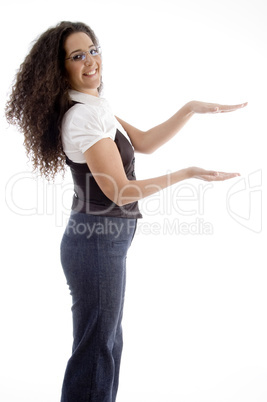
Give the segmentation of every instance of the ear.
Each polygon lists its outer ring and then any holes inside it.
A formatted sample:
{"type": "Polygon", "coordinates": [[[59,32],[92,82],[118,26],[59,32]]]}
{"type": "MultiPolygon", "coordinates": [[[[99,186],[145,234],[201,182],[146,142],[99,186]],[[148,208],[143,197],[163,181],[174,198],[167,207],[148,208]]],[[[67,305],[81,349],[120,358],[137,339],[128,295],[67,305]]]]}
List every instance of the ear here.
{"type": "Polygon", "coordinates": [[[71,89],[71,86],[69,82],[68,75],[67,71],[65,71],[64,80],[64,82],[67,88],[70,89],[71,89]]]}
{"type": "Polygon", "coordinates": [[[102,90],[103,90],[103,86],[102,75],[101,76],[101,80],[100,85],[97,89],[99,94],[101,94],[102,90]]]}

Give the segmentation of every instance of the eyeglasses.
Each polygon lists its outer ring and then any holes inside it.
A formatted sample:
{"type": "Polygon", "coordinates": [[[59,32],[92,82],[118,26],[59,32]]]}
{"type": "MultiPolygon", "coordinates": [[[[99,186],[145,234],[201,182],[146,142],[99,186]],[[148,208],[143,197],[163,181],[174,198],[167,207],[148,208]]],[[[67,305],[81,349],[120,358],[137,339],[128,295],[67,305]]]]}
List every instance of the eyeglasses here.
{"type": "Polygon", "coordinates": [[[66,60],[70,60],[76,62],[83,61],[86,59],[86,55],[87,53],[91,56],[97,56],[101,54],[102,52],[101,47],[97,46],[98,47],[92,47],[90,50],[77,53],[76,54],[65,59],[66,60]]]}

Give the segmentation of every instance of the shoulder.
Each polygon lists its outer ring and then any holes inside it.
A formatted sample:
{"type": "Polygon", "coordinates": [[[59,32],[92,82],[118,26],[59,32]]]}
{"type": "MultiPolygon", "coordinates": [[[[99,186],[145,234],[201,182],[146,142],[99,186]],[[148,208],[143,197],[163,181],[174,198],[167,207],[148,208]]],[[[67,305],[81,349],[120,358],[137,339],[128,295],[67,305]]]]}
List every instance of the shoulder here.
{"type": "Polygon", "coordinates": [[[90,125],[90,123],[94,124],[94,125],[98,123],[98,125],[101,118],[101,111],[96,108],[95,107],[80,103],[76,103],[78,104],[73,105],[65,114],[62,121],[62,128],[65,128],[73,126],[77,126],[81,127],[85,125],[90,125]]]}
{"type": "Polygon", "coordinates": [[[67,119],[72,119],[77,117],[79,118],[83,118],[87,119],[87,118],[92,116],[92,117],[100,114],[100,112],[99,108],[89,105],[81,103],[77,103],[70,107],[70,109],[65,113],[64,118],[67,119]]]}

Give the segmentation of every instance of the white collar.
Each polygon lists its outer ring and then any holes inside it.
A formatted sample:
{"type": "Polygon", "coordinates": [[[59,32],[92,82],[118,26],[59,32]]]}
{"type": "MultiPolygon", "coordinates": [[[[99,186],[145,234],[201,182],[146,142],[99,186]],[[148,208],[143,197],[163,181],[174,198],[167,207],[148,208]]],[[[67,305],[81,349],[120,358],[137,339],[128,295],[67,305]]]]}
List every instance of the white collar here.
{"type": "Polygon", "coordinates": [[[71,99],[71,100],[82,103],[86,104],[99,106],[106,103],[107,101],[105,98],[101,97],[99,97],[84,93],[72,89],[70,90],[69,91],[69,95],[71,99]]]}

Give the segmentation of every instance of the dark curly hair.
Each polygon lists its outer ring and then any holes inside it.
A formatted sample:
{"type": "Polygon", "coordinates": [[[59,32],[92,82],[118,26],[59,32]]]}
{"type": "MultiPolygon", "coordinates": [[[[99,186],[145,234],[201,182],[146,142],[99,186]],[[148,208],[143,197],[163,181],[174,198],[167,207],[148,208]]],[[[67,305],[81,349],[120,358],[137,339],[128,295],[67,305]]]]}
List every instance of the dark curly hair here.
{"type": "MultiPolygon", "coordinates": [[[[27,155],[32,161],[34,171],[38,170],[47,180],[54,179],[58,172],[65,172],[65,161],[66,157],[63,151],[61,139],[61,123],[64,114],[72,104],[68,94],[70,88],[66,77],[64,61],[66,57],[64,47],[67,37],[74,32],[83,32],[87,34],[95,45],[99,45],[98,40],[92,29],[83,23],[62,21],[54,27],[47,30],[36,40],[17,73],[10,97],[6,105],[6,117],[8,122],[17,126],[24,134],[24,143],[27,155]]],[[[101,92],[102,82],[97,92],[101,92]]]]}

